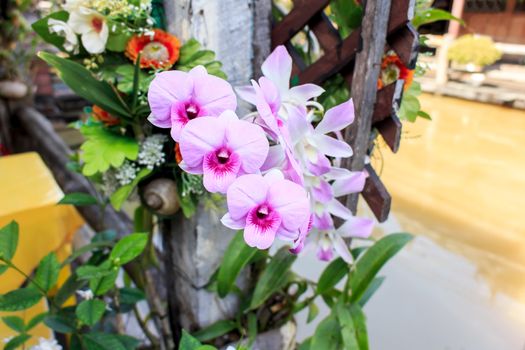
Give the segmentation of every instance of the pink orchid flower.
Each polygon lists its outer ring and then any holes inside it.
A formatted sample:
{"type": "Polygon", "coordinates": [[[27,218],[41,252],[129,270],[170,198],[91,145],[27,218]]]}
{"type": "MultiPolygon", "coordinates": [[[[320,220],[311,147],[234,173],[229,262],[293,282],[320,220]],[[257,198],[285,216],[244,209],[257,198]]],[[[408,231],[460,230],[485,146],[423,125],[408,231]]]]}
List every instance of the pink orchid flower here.
{"type": "Polygon", "coordinates": [[[270,248],[276,237],[288,241],[293,241],[299,239],[299,230],[307,224],[310,218],[309,200],[304,188],[295,183],[285,179],[282,173],[278,170],[272,170],[264,176],[254,174],[241,176],[229,187],[227,194],[227,205],[229,211],[221,220],[224,225],[233,229],[244,229],[244,239],[249,246],[264,249],[270,248]]]}
{"type": "MultiPolygon", "coordinates": [[[[303,105],[310,99],[320,96],[325,90],[314,84],[305,84],[293,87],[290,87],[290,81],[292,70],[292,59],[285,47],[281,44],[270,54],[264,62],[261,68],[266,81],[259,80],[259,85],[266,93],[266,97],[273,97],[268,99],[269,104],[278,107],[274,102],[278,100],[274,97],[279,96],[279,103],[278,108],[274,111],[278,112],[282,104],[286,108],[290,105],[303,105]],[[273,93],[269,94],[269,89],[276,90],[277,95],[273,93]],[[274,87],[270,88],[271,83],[274,87]]],[[[250,103],[256,105],[256,92],[253,86],[244,86],[246,87],[235,88],[240,97],[250,103]]]]}
{"type": "Polygon", "coordinates": [[[215,117],[227,110],[236,110],[237,100],[232,88],[228,82],[215,76],[209,75],[203,66],[197,66],[188,72],[178,71],[168,71],[157,74],[149,86],[148,99],[152,113],[148,119],[153,125],[162,128],[171,128],[171,137],[178,142],[183,128],[189,121],[199,117],[208,116],[215,117]]]}
{"type": "Polygon", "coordinates": [[[246,121],[239,120],[233,111],[225,111],[218,117],[200,117],[189,121],[182,131],[180,139],[180,149],[183,160],[179,165],[187,172],[194,174],[203,174],[203,185],[210,192],[226,193],[228,188],[239,175],[257,173],[266,159],[269,149],[268,141],[262,129],[258,126],[246,121]]]}

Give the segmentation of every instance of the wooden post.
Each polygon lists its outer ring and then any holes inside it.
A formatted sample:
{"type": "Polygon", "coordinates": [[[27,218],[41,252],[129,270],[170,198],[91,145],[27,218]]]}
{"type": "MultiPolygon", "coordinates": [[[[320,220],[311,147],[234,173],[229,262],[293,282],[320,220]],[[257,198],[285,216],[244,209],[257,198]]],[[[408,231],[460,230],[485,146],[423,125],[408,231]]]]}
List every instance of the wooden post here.
{"type": "MultiPolygon", "coordinates": [[[[238,308],[238,298],[233,295],[221,300],[215,293],[206,291],[206,284],[221,262],[226,248],[234,233],[219,222],[222,212],[207,211],[202,204],[191,219],[187,219],[180,212],[174,219],[163,222],[163,231],[167,277],[168,300],[172,325],[174,332],[181,326],[189,330],[199,329],[219,320],[233,318],[238,308]]],[[[215,51],[231,84],[236,86],[249,84],[250,79],[254,77],[255,65],[260,65],[269,52],[270,44],[270,22],[271,0],[165,0],[165,6],[168,30],[181,38],[183,42],[194,37],[207,48],[215,51]]],[[[247,274],[240,280],[248,281],[247,274]]]]}
{"type": "MultiPolygon", "coordinates": [[[[363,170],[365,165],[365,159],[369,147],[371,130],[377,91],[377,82],[380,72],[381,62],[385,45],[391,4],[391,0],[367,0],[362,24],[361,39],[362,49],[357,53],[355,66],[360,68],[354,70],[352,82],[352,96],[354,103],[356,115],[355,122],[345,131],[345,139],[352,147],[355,154],[344,165],[355,171],[363,170]]],[[[347,206],[355,212],[357,205],[357,195],[352,195],[347,198],[347,206]]]]}

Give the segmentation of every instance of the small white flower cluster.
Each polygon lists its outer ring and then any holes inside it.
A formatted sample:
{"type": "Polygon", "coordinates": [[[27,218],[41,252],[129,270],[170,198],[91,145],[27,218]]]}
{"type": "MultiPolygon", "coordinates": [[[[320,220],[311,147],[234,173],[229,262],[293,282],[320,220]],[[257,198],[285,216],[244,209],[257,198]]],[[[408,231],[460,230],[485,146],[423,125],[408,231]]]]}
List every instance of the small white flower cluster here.
{"type": "Polygon", "coordinates": [[[138,156],[138,163],[143,166],[151,170],[156,166],[160,166],[165,160],[165,155],[163,151],[163,144],[169,139],[164,135],[156,134],[146,138],[142,143],[140,149],[138,156]]]}
{"type": "Polygon", "coordinates": [[[118,168],[115,174],[115,177],[118,181],[121,186],[123,186],[131,183],[135,178],[138,171],[138,169],[135,163],[126,160],[120,168],[118,168]]]}
{"type": "Polygon", "coordinates": [[[92,300],[94,297],[94,292],[89,289],[85,290],[77,290],[76,292],[82,299],[87,300],[92,300]]]}
{"type": "Polygon", "coordinates": [[[32,346],[29,350],[62,350],[62,346],[58,344],[58,343],[55,339],[50,340],[43,338],[39,338],[39,343],[36,345],[32,346]]]}
{"type": "Polygon", "coordinates": [[[111,169],[102,174],[102,192],[103,192],[105,196],[109,197],[116,191],[119,186],[119,182],[116,177],[116,172],[112,169],[111,169]]]}

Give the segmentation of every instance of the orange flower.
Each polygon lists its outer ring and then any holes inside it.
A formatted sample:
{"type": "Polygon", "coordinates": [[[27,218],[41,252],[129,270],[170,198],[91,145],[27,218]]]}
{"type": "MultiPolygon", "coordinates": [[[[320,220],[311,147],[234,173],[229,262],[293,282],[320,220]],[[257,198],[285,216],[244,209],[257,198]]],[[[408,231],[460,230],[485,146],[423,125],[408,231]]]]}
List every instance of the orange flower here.
{"type": "Polygon", "coordinates": [[[120,119],[112,115],[98,106],[97,105],[93,105],[92,109],[92,113],[93,117],[99,121],[103,122],[106,126],[112,126],[117,125],[120,123],[120,119]]]}
{"type": "Polygon", "coordinates": [[[135,63],[139,53],[141,54],[140,61],[140,68],[159,68],[168,69],[179,59],[179,50],[181,45],[177,37],[159,29],[153,29],[154,35],[138,35],[134,36],[128,41],[125,54],[130,59],[135,63]]]}
{"type": "Polygon", "coordinates": [[[404,90],[408,89],[412,83],[414,74],[415,71],[407,68],[402,62],[397,55],[388,55],[384,56],[381,66],[381,75],[378,81],[378,87],[379,89],[399,79],[403,79],[405,82],[404,86],[404,90]]]}
{"type": "Polygon", "coordinates": [[[175,146],[174,151],[175,149],[175,156],[177,164],[180,164],[182,161],[183,160],[182,155],[180,151],[180,148],[179,143],[176,143],[175,146]]]}

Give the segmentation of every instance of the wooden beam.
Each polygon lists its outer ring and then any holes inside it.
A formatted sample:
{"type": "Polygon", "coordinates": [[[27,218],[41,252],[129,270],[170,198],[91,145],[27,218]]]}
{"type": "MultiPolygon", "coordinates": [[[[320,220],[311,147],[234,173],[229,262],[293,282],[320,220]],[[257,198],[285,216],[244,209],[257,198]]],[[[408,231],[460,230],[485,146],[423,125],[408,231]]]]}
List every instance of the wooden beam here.
{"type": "Polygon", "coordinates": [[[406,67],[410,69],[415,69],[415,67],[417,60],[419,44],[419,36],[417,32],[409,22],[408,24],[396,31],[391,35],[388,36],[388,42],[391,48],[395,51],[397,55],[406,67]]]}
{"type": "MultiPolygon", "coordinates": [[[[380,72],[380,67],[386,41],[386,36],[391,6],[391,0],[367,0],[362,25],[362,30],[360,34],[362,41],[362,50],[357,54],[351,90],[355,108],[356,116],[354,123],[345,131],[345,140],[353,147],[354,153],[350,161],[346,159],[342,164],[354,171],[364,170],[365,164],[365,158],[368,152],[369,137],[371,130],[377,91],[377,82],[380,72]]],[[[346,205],[355,213],[357,206],[357,195],[350,195],[346,201],[346,205]]],[[[380,201],[385,198],[382,197],[376,200],[380,201]]]]}
{"type": "Polygon", "coordinates": [[[330,0],[296,0],[294,3],[294,7],[284,19],[276,25],[272,31],[271,39],[272,45],[272,49],[287,42],[301,30],[316,13],[322,11],[329,4],[330,0]]]}
{"type": "Polygon", "coordinates": [[[391,197],[387,190],[372,167],[369,164],[365,165],[365,170],[367,171],[368,175],[364,188],[361,194],[379,222],[384,222],[388,217],[391,205],[391,197]]]}
{"type": "Polygon", "coordinates": [[[397,80],[397,81],[384,87],[377,92],[377,97],[374,109],[372,124],[377,123],[387,118],[396,113],[400,105],[403,92],[404,80],[397,80]]]}
{"type": "Polygon", "coordinates": [[[395,153],[399,150],[400,140],[401,138],[402,124],[396,114],[392,114],[391,116],[373,125],[378,131],[381,135],[391,150],[395,153]]]}

